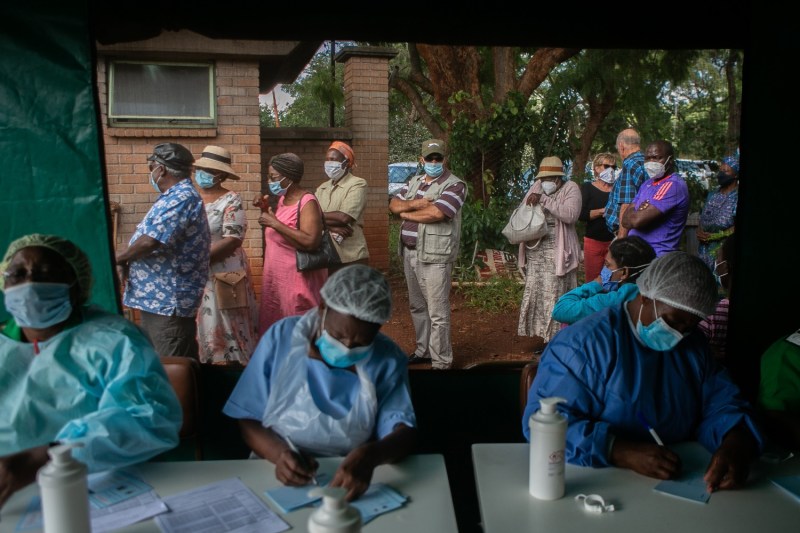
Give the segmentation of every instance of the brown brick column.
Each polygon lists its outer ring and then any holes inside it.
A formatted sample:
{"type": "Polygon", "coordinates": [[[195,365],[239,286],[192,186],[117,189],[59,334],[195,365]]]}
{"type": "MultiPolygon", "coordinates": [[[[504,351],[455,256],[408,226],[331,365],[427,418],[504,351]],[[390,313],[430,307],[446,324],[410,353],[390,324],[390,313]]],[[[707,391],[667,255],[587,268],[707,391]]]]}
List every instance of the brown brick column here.
{"type": "Polygon", "coordinates": [[[388,121],[389,89],[388,85],[389,61],[398,53],[391,48],[369,47],[346,47],[337,53],[335,59],[344,64],[345,126],[352,132],[352,144],[356,157],[356,166],[352,173],[368,181],[368,196],[364,219],[364,231],[370,255],[370,265],[385,272],[389,266],[388,239],[388,121]]]}

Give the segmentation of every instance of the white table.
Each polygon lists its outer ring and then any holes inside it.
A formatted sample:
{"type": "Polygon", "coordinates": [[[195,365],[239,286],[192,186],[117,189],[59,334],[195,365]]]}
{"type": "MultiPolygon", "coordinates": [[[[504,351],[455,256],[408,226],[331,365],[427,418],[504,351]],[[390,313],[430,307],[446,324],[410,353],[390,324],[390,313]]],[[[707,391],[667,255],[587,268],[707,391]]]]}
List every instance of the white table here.
{"type": "MultiPolygon", "coordinates": [[[[768,481],[772,476],[800,474],[800,458],[796,457],[779,465],[770,465],[760,461],[753,464],[748,484],[740,490],[714,492],[707,504],[684,500],[652,490],[659,481],[624,469],[580,467],[568,464],[566,468],[566,495],[556,501],[539,501],[528,493],[529,465],[529,444],[473,444],[472,451],[477,488],[484,533],[523,532],[559,533],[563,532],[668,533],[702,532],[749,533],[800,533],[800,503],[768,481]],[[573,499],[578,494],[598,494],[617,509],[613,512],[597,514],[586,511],[582,503],[573,499]]],[[[681,455],[685,471],[705,469],[710,455],[698,443],[685,443],[671,448],[681,455]]]]}
{"type": "MultiPolygon", "coordinates": [[[[409,501],[401,508],[377,517],[364,526],[364,531],[415,533],[429,532],[434,533],[457,532],[457,525],[443,456],[436,454],[412,455],[397,464],[380,466],[375,470],[372,481],[386,483],[409,497],[409,501]]],[[[237,476],[274,511],[293,527],[291,531],[305,531],[307,521],[312,509],[308,507],[283,514],[264,497],[264,491],[281,485],[274,477],[274,465],[264,460],[226,460],[219,461],[144,463],[130,468],[152,486],[162,498],[217,481],[237,476]]],[[[34,484],[13,495],[0,512],[0,533],[12,533],[31,498],[38,493],[38,486],[34,484]]],[[[158,527],[152,519],[120,530],[129,533],[158,532],[158,527]]],[[[342,458],[320,458],[321,468],[329,468],[332,473],[342,458]]]]}

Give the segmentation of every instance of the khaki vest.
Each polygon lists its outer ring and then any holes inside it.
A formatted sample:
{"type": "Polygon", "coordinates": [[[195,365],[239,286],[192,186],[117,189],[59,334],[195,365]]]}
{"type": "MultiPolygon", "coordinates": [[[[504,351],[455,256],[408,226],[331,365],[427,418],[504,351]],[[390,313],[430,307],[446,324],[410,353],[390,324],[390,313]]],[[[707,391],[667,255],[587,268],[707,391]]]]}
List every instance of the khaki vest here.
{"type": "MultiPolygon", "coordinates": [[[[425,263],[451,263],[457,260],[459,251],[461,231],[461,217],[462,209],[459,209],[453,218],[430,224],[418,223],[418,236],[416,248],[418,261],[425,263]]],[[[451,174],[443,183],[434,182],[424,194],[424,198],[433,201],[437,200],[446,189],[456,183],[464,183],[456,175],[451,174]]],[[[424,175],[413,177],[408,192],[405,197],[406,200],[414,199],[419,188],[424,182],[424,175]]],[[[399,253],[402,257],[402,242],[399,242],[399,253]]]]}

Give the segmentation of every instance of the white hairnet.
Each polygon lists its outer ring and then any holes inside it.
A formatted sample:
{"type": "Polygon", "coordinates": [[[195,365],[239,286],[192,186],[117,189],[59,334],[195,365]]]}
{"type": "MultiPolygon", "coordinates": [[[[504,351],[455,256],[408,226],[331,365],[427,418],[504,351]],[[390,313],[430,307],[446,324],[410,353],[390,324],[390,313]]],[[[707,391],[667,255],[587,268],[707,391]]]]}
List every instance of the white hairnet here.
{"type": "MultiPolygon", "coordinates": [[[[88,256],[74,243],[60,236],[34,233],[19,238],[10,243],[0,265],[0,269],[5,270],[15,254],[23,248],[32,247],[43,247],[51,250],[60,255],[73,269],[79,286],[81,303],[88,301],[93,283],[92,271],[88,256]]],[[[4,289],[4,279],[0,276],[0,289],[4,289]]]]}
{"type": "Polygon", "coordinates": [[[717,289],[715,280],[711,271],[700,258],[680,251],[674,251],[657,258],[643,271],[636,282],[642,295],[665,303],[675,308],[683,310],[704,318],[712,313],[715,309],[717,298],[717,289]]]}
{"type": "Polygon", "coordinates": [[[342,268],[329,277],[321,290],[321,295],[326,304],[331,308],[340,313],[346,314],[367,322],[382,324],[391,318],[391,291],[385,276],[380,272],[363,264],[357,264],[342,268]]]}

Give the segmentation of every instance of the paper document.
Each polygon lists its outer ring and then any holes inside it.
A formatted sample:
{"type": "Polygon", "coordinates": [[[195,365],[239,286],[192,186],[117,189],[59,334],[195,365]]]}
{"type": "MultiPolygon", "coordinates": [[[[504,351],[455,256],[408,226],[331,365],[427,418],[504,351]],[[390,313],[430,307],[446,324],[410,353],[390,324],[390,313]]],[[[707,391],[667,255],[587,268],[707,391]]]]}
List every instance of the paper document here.
{"type": "MultiPolygon", "coordinates": [[[[309,491],[317,486],[313,484],[309,484],[304,486],[281,486],[265,491],[265,496],[284,514],[319,501],[321,497],[308,496],[309,491]]],[[[331,481],[331,476],[326,473],[319,473],[316,478],[320,486],[325,486],[331,481]]]]}
{"type": "Polygon", "coordinates": [[[793,476],[785,476],[773,478],[771,480],[773,484],[780,488],[800,503],[800,475],[795,475],[793,476]]]}
{"type": "Polygon", "coordinates": [[[151,486],[129,472],[117,470],[111,470],[88,475],[89,502],[92,508],[101,509],[152,490],[151,486]]]}
{"type": "MultiPolygon", "coordinates": [[[[103,533],[121,528],[169,511],[167,507],[153,490],[100,509],[90,509],[90,517],[92,529],[92,533],[103,533]]],[[[41,497],[37,494],[32,499],[16,527],[15,532],[38,531],[43,530],[43,519],[41,509],[41,497]]]]}
{"type": "Polygon", "coordinates": [[[359,498],[350,504],[359,510],[362,516],[362,523],[366,524],[374,518],[382,514],[396,509],[401,507],[408,501],[408,497],[400,493],[386,484],[376,483],[371,485],[365,493],[359,498]]]}
{"type": "Polygon", "coordinates": [[[703,473],[694,472],[696,473],[689,473],[676,480],[664,480],[655,486],[654,490],[673,496],[692,501],[703,503],[707,503],[711,495],[706,490],[707,485],[703,478],[703,473]]]}
{"type": "Polygon", "coordinates": [[[276,533],[287,530],[291,527],[275,513],[238,478],[232,478],[171,496],[163,499],[170,509],[170,512],[157,516],[155,522],[163,533],[217,533],[223,531],[233,533],[276,533]]]}

